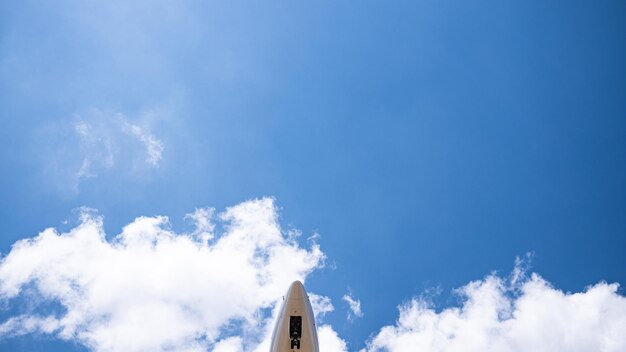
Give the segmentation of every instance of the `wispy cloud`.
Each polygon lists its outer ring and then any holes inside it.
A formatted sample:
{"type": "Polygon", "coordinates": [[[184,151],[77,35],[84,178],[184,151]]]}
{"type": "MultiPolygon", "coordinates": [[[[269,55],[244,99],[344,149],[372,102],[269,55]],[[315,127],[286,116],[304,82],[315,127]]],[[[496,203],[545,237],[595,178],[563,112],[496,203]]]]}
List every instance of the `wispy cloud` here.
{"type": "Polygon", "coordinates": [[[119,112],[114,113],[97,110],[93,110],[88,113],[75,116],[73,124],[74,130],[79,139],[84,161],[91,163],[96,162],[105,168],[110,168],[115,165],[116,159],[124,155],[132,154],[138,147],[142,147],[141,154],[145,155],[144,162],[154,168],[158,167],[161,160],[164,147],[162,142],[149,132],[148,127],[142,127],[136,123],[131,122],[125,115],[119,112]],[[133,140],[138,143],[135,148],[128,148],[133,140]]]}
{"type": "Polygon", "coordinates": [[[215,226],[212,220],[215,210],[216,209],[207,207],[208,208],[198,208],[193,212],[185,215],[185,219],[193,221],[195,228],[193,235],[199,239],[204,242],[208,241],[214,238],[214,234],[215,226]]]}
{"type": "Polygon", "coordinates": [[[147,119],[132,120],[124,114],[120,112],[93,109],[76,115],[69,121],[61,121],[52,126],[47,125],[42,133],[45,142],[41,151],[42,158],[44,163],[46,179],[51,182],[55,183],[56,188],[69,191],[74,194],[78,193],[82,182],[96,178],[105,173],[116,173],[136,176],[147,173],[159,167],[163,159],[164,143],[151,132],[150,124],[147,119]]]}
{"type": "MultiPolygon", "coordinates": [[[[242,203],[223,212],[216,218],[225,230],[209,242],[190,234],[179,234],[170,230],[167,217],[140,217],[125,227],[121,233],[108,242],[103,229],[103,219],[85,210],[81,225],[68,232],[59,234],[53,229],[47,229],[36,237],[17,242],[0,264],[0,296],[1,300],[26,299],[24,295],[36,295],[36,302],[61,304],[63,309],[47,314],[38,306],[0,324],[0,337],[35,332],[52,334],[58,338],[77,341],[95,351],[204,351],[213,346],[219,350],[250,350],[268,343],[271,334],[272,316],[262,312],[275,306],[293,279],[304,280],[309,272],[321,266],[324,256],[318,245],[303,249],[285,236],[277,221],[276,208],[272,199],[266,198],[242,203]],[[246,337],[238,337],[244,328],[246,337]]],[[[205,222],[207,211],[195,211],[200,234],[214,228],[205,222]]],[[[323,327],[325,345],[341,343],[330,327],[323,327]]],[[[331,303],[321,298],[317,308],[327,312],[331,303]]]]}
{"type": "Polygon", "coordinates": [[[349,292],[342,297],[343,301],[344,301],[348,304],[349,308],[348,314],[347,316],[348,320],[352,320],[356,318],[360,318],[363,317],[363,313],[361,308],[361,304],[360,300],[354,298],[352,294],[349,289],[349,292]]]}
{"type": "Polygon", "coordinates": [[[310,302],[315,316],[318,321],[327,313],[334,311],[334,307],[330,298],[326,296],[323,296],[315,294],[309,294],[310,302]]]}
{"type": "Polygon", "coordinates": [[[128,134],[134,137],[145,146],[147,157],[145,161],[153,167],[158,167],[161,159],[162,159],[163,145],[161,141],[157,139],[147,131],[139,126],[130,122],[122,115],[118,113],[118,117],[121,122],[124,129],[128,134]]]}

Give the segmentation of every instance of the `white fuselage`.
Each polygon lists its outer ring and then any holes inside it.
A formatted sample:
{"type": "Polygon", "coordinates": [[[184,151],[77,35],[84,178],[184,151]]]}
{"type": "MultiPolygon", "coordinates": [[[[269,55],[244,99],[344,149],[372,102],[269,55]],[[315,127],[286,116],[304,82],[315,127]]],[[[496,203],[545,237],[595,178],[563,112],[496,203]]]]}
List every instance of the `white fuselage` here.
{"type": "Polygon", "coordinates": [[[318,341],[314,316],[308,296],[301,282],[295,281],[290,287],[284,299],[273,335],[270,352],[319,352],[318,341]]]}

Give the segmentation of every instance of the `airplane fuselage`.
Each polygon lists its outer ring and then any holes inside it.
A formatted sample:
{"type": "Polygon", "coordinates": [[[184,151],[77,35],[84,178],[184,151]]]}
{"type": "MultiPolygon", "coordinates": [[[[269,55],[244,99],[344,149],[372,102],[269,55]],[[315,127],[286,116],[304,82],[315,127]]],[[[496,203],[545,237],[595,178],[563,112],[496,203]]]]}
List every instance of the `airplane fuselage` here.
{"type": "Polygon", "coordinates": [[[295,281],[290,287],[284,299],[275,328],[273,335],[270,352],[319,352],[319,347],[314,316],[308,296],[301,282],[295,281]]]}

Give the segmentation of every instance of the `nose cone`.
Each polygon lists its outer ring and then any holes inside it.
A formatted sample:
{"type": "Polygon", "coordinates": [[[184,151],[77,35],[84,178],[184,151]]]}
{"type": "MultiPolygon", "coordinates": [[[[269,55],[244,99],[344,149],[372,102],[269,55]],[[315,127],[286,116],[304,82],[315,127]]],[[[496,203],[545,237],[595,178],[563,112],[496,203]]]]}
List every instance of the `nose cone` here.
{"type": "Polygon", "coordinates": [[[270,352],[319,352],[319,345],[313,312],[306,292],[301,281],[294,281],[289,288],[281,309],[278,320],[275,327],[270,352]]]}
{"type": "Polygon", "coordinates": [[[287,295],[287,299],[292,300],[304,300],[306,297],[306,292],[303,285],[300,281],[294,281],[291,285],[288,291],[287,295]]]}

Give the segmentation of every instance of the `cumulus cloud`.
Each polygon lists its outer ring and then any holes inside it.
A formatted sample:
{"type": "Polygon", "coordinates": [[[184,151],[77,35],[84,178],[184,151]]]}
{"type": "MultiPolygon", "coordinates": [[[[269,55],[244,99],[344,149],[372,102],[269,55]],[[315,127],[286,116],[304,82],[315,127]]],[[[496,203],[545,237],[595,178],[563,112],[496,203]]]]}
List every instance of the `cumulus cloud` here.
{"type": "Polygon", "coordinates": [[[369,342],[365,351],[468,351],[505,352],[534,351],[612,352],[626,351],[626,298],[617,293],[618,284],[599,283],[579,293],[565,293],[553,287],[536,273],[526,278],[519,262],[508,281],[493,274],[482,280],[471,282],[457,291],[463,299],[462,306],[446,308],[438,312],[424,299],[416,298],[399,307],[400,315],[395,325],[385,326],[369,342]]]}
{"type": "Polygon", "coordinates": [[[336,352],[347,352],[347,345],[345,341],[341,338],[337,334],[330,325],[323,325],[318,328],[318,335],[320,350],[325,352],[329,351],[336,352]]]}
{"type": "Polygon", "coordinates": [[[361,304],[360,300],[356,299],[353,297],[351,292],[346,293],[342,298],[348,305],[350,310],[349,309],[348,316],[348,320],[353,320],[351,319],[363,317],[363,313],[361,308],[361,304]]]}
{"type": "MultiPolygon", "coordinates": [[[[31,301],[30,307],[0,324],[0,337],[31,333],[51,334],[61,339],[76,341],[95,351],[232,351],[253,350],[268,343],[277,305],[289,284],[295,279],[304,280],[310,272],[323,265],[324,254],[316,244],[304,249],[284,235],[277,220],[277,212],[273,199],[265,198],[245,202],[230,208],[218,215],[216,220],[224,232],[208,236],[216,228],[208,221],[212,210],[198,210],[190,215],[199,226],[196,234],[180,234],[170,230],[167,217],[141,217],[124,227],[121,233],[108,239],[103,229],[103,218],[85,210],[81,224],[67,233],[59,233],[54,229],[47,229],[36,237],[18,241],[0,263],[0,300],[10,303],[20,299],[31,301]],[[59,309],[49,309],[51,304],[59,305],[59,309]]],[[[342,351],[345,344],[330,327],[320,327],[320,340],[326,351],[342,351]]],[[[329,311],[330,302],[321,297],[316,305],[319,312],[329,311]]]]}
{"type": "MultiPolygon", "coordinates": [[[[314,242],[307,249],[300,246],[292,232],[281,229],[273,198],[264,198],[241,203],[216,215],[212,208],[199,208],[186,216],[197,226],[194,231],[179,234],[172,230],[166,217],[138,217],[115,236],[106,236],[103,227],[103,218],[91,209],[83,209],[80,225],[63,234],[50,227],[35,237],[18,241],[0,263],[0,301],[4,318],[0,322],[0,338],[36,333],[77,342],[94,351],[268,351],[280,300],[294,279],[305,280],[309,273],[323,266],[325,255],[314,242]]],[[[368,341],[362,352],[387,351],[482,351],[505,352],[540,351],[609,352],[626,351],[626,298],[619,294],[617,284],[598,283],[579,293],[563,292],[553,287],[537,274],[527,275],[527,260],[517,260],[514,271],[506,279],[492,274],[481,280],[471,282],[456,291],[461,298],[460,305],[437,310],[425,297],[414,298],[399,307],[399,318],[395,324],[384,327],[368,341]]],[[[335,310],[329,297],[310,293],[310,299],[318,321],[318,333],[321,352],[346,352],[347,344],[330,325],[322,323],[324,315],[335,310]]],[[[350,293],[342,297],[355,317],[363,315],[359,301],[350,293]]]]}

